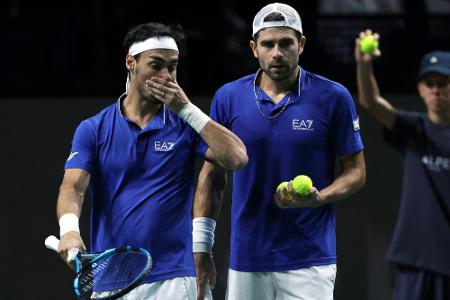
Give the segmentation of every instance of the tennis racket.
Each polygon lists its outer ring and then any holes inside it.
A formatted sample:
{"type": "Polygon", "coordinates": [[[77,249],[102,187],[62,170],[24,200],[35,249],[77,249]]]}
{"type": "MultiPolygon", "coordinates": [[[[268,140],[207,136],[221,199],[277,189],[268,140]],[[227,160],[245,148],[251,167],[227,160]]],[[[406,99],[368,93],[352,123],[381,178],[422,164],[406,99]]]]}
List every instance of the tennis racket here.
{"type": "MultiPolygon", "coordinates": [[[[75,260],[76,274],[73,285],[77,297],[84,299],[116,299],[126,294],[139,284],[146,276],[152,267],[152,259],[150,253],[144,249],[127,246],[114,248],[98,253],[92,253],[82,252],[77,249],[71,249],[68,253],[68,261],[75,260]]],[[[54,251],[58,251],[59,240],[54,236],[48,236],[45,241],[46,247],[54,251]]]]}

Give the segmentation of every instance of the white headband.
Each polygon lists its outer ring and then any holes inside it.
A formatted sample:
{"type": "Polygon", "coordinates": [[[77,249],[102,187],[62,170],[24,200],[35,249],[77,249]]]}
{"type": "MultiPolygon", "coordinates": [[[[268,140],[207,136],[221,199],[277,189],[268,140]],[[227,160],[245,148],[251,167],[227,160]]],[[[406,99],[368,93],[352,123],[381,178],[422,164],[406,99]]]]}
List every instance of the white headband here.
{"type": "Polygon", "coordinates": [[[129,54],[133,56],[134,56],[145,51],[155,49],[167,49],[174,50],[178,52],[179,52],[176,42],[172,37],[166,36],[155,36],[157,37],[152,37],[144,41],[134,43],[130,46],[129,50],[129,54]]]}

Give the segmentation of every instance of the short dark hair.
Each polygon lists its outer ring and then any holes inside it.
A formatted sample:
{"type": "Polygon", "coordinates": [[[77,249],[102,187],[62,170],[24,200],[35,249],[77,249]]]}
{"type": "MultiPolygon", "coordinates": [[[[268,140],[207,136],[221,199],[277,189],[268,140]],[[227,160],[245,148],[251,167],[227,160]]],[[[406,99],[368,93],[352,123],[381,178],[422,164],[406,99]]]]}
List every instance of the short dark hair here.
{"type": "Polygon", "coordinates": [[[283,15],[281,13],[277,12],[272,12],[263,19],[264,22],[279,21],[284,21],[285,19],[283,15]]]}
{"type": "MultiPolygon", "coordinates": [[[[285,19],[285,18],[281,13],[277,12],[272,12],[263,19],[264,22],[280,21],[284,21],[285,19]]],[[[299,41],[303,35],[299,32],[295,30],[294,31],[296,34],[299,41]]],[[[253,37],[255,42],[257,41],[259,34],[259,32],[257,32],[253,37]]]]}
{"type": "MultiPolygon", "coordinates": [[[[131,28],[125,36],[123,43],[126,53],[128,53],[130,47],[133,43],[143,41],[152,37],[159,36],[168,36],[173,38],[177,44],[178,48],[183,48],[185,39],[185,34],[182,28],[179,24],[167,25],[161,23],[151,22],[149,23],[141,24],[131,28]]],[[[134,56],[138,60],[139,54],[134,56]]]]}

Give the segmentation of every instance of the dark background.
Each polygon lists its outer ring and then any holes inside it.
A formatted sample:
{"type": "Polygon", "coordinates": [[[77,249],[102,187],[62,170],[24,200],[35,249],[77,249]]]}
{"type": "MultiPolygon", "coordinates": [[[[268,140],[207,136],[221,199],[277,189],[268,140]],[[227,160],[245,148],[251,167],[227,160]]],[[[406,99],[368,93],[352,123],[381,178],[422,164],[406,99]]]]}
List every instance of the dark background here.
{"type": "MultiPolygon", "coordinates": [[[[62,178],[64,162],[69,152],[72,135],[78,123],[113,102],[123,92],[126,74],[124,64],[126,52],[121,45],[124,34],[134,25],[151,21],[181,23],[188,35],[187,45],[182,53],[178,80],[193,101],[207,112],[213,92],[224,83],[255,71],[257,66],[248,46],[253,16],[267,1],[166,2],[158,3],[147,1],[63,1],[57,2],[8,0],[0,3],[1,70],[0,75],[1,138],[0,157],[3,166],[0,222],[2,245],[0,252],[4,270],[1,299],[72,299],[71,281],[72,273],[56,255],[44,248],[43,241],[47,235],[58,232],[55,210],[58,188],[62,178]]],[[[377,9],[355,8],[350,1],[337,1],[339,10],[327,9],[323,1],[286,1],[300,12],[307,41],[301,64],[304,68],[343,83],[355,95],[355,70],[353,54],[354,39],[361,29],[371,28],[380,33],[383,56],[376,64],[376,72],[383,94],[397,107],[424,110],[423,104],[416,95],[415,84],[418,61],[425,52],[438,49],[450,51],[450,10],[438,9],[426,1],[400,1],[397,9],[390,10],[388,5],[381,3],[398,1],[381,1],[377,9]]],[[[338,273],[334,299],[389,299],[392,282],[391,267],[384,259],[397,212],[401,179],[401,158],[383,143],[379,126],[363,111],[359,109],[368,173],[366,186],[349,199],[337,204],[337,229],[338,273]]],[[[219,276],[215,293],[216,299],[224,299],[227,267],[230,195],[228,191],[216,234],[215,258],[219,276]]],[[[80,224],[87,241],[89,199],[80,224]]]]}

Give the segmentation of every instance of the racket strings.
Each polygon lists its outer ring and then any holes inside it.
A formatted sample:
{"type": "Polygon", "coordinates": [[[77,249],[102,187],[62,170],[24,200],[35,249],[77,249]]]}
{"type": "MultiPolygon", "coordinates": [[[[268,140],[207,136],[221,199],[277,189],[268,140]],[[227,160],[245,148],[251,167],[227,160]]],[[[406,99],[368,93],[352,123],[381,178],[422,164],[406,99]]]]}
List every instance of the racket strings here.
{"type": "Polygon", "coordinates": [[[93,261],[86,266],[78,276],[78,289],[81,295],[87,296],[93,299],[99,299],[106,298],[118,293],[122,290],[126,288],[138,278],[146,267],[148,262],[148,258],[145,254],[138,252],[127,252],[119,252],[93,261]]]}

